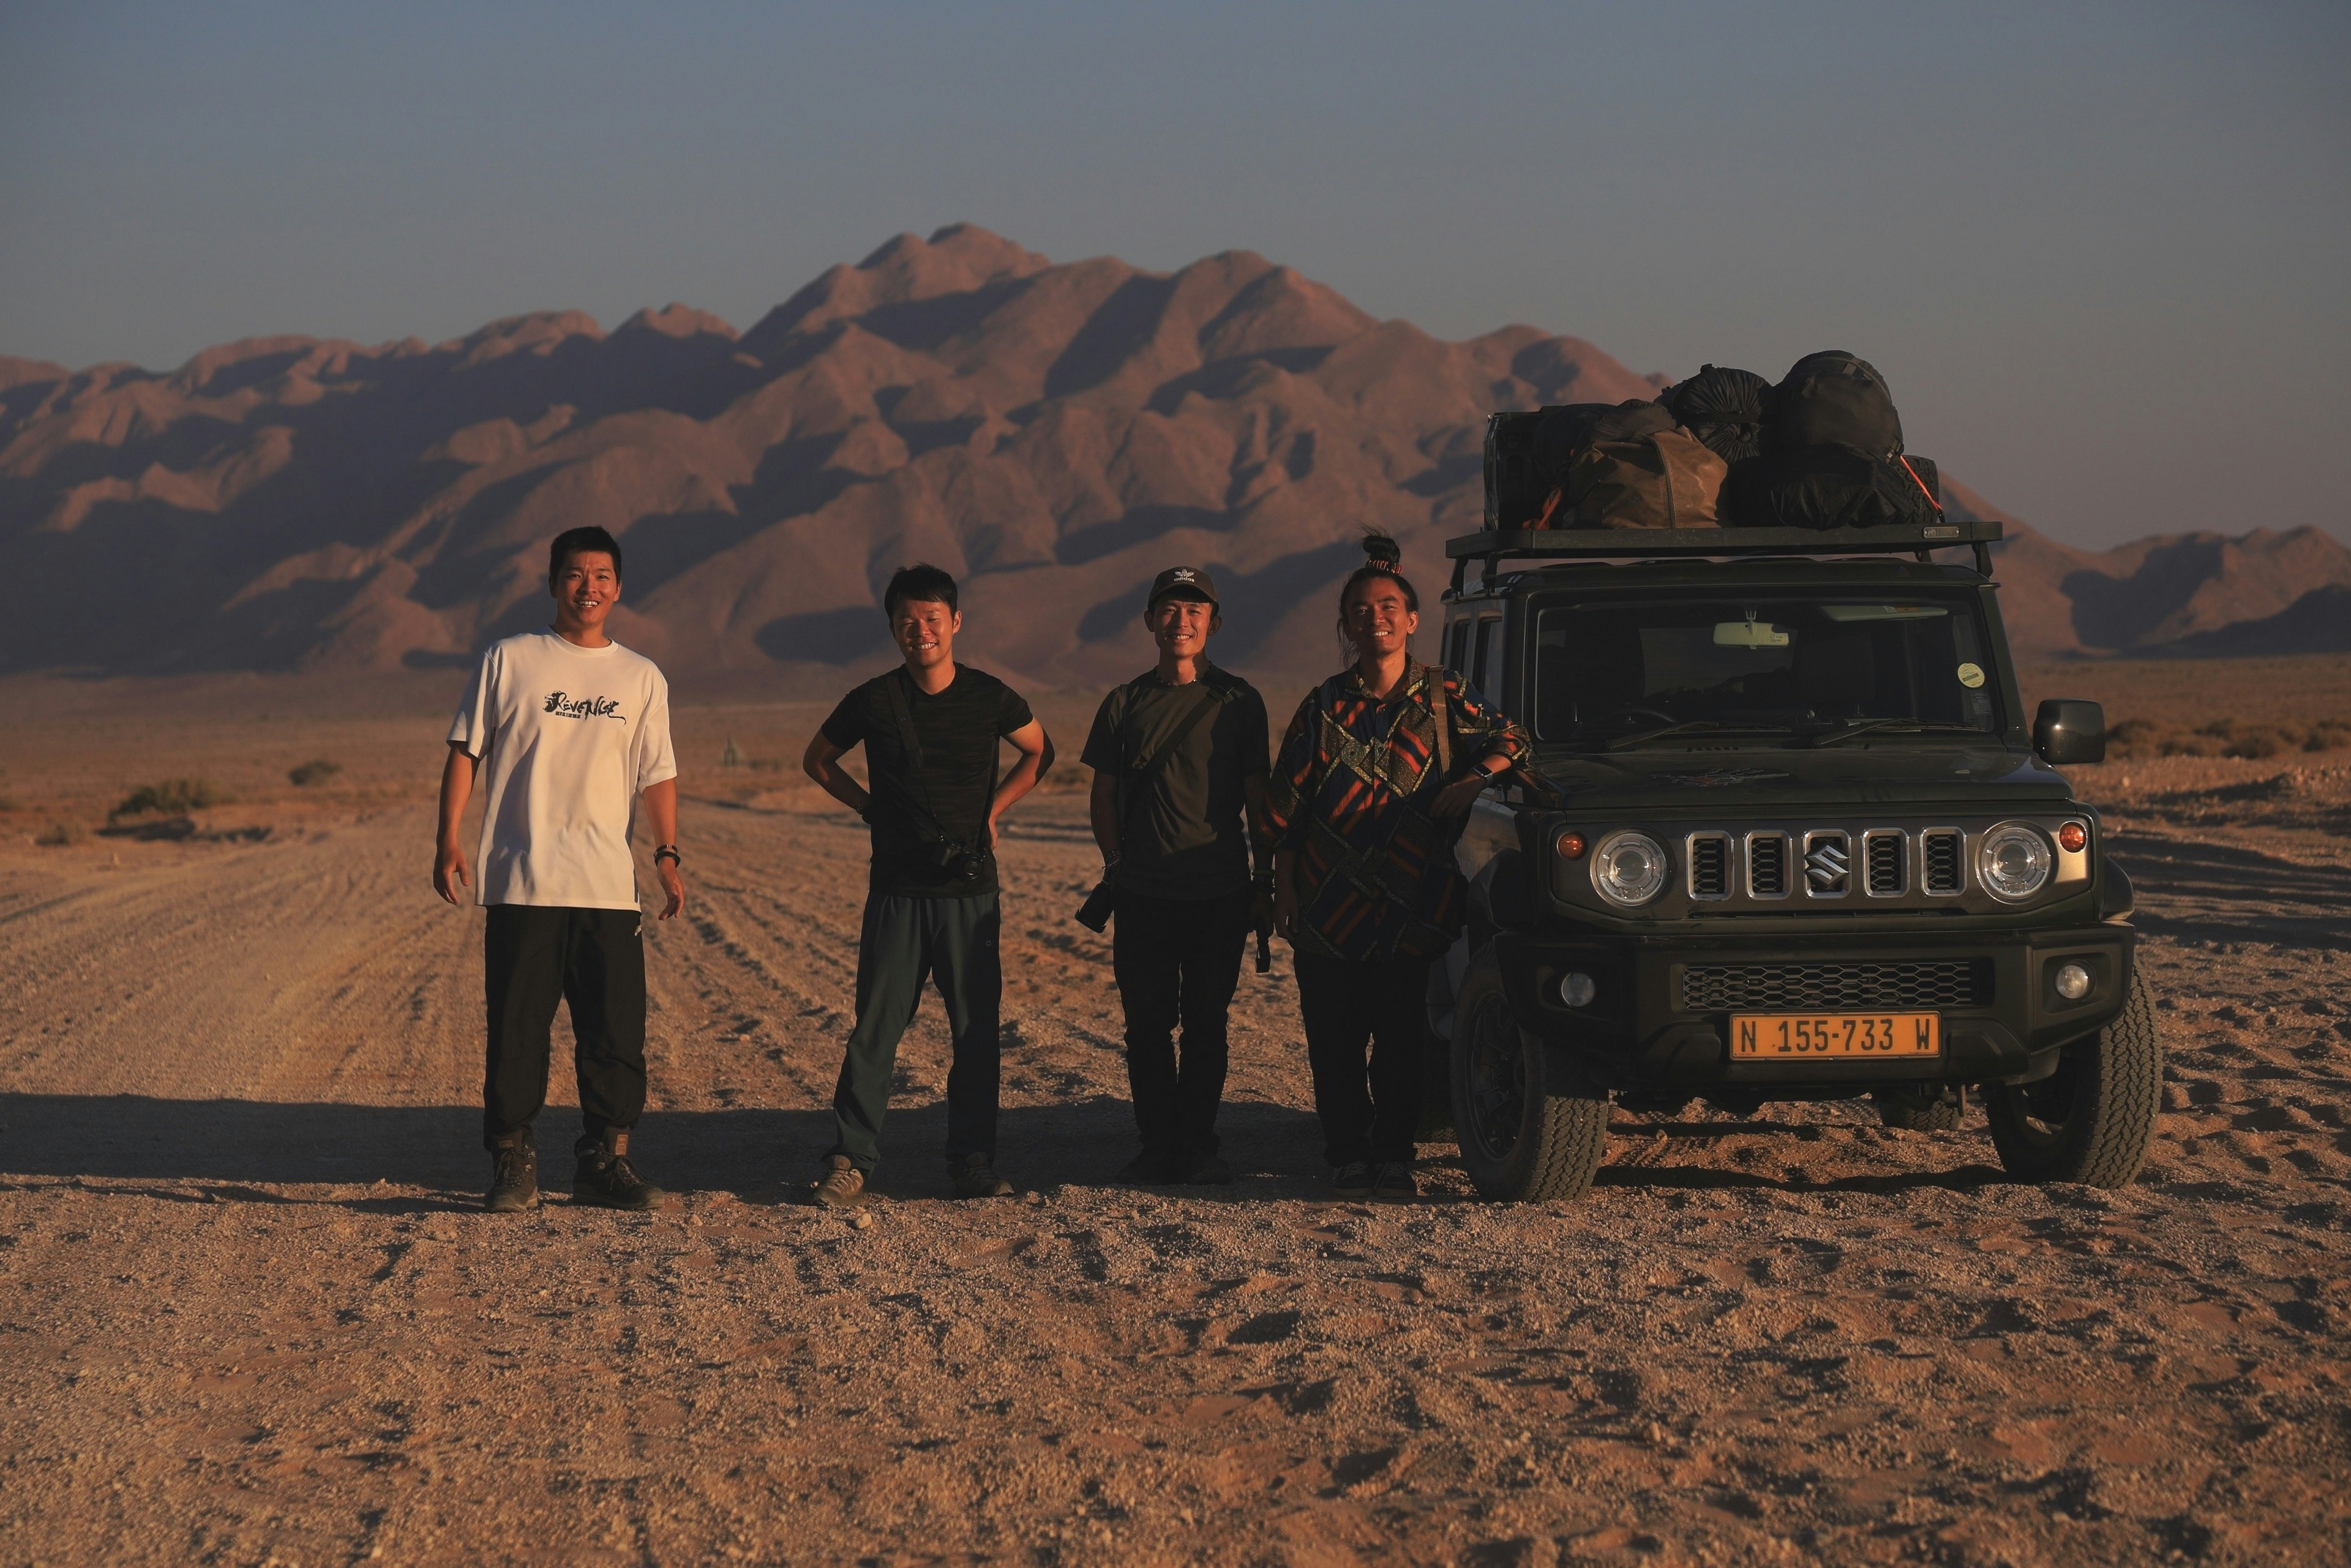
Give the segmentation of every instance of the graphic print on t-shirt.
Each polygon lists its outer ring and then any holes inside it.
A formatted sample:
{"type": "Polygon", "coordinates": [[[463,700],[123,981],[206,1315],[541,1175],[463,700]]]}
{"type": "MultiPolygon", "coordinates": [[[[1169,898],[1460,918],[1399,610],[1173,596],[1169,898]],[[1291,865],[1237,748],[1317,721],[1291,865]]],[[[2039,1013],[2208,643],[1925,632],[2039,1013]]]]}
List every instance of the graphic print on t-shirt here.
{"type": "Polygon", "coordinates": [[[626,720],[615,699],[603,696],[571,698],[566,691],[557,690],[548,695],[542,711],[568,718],[581,719],[593,717],[626,720]]]}

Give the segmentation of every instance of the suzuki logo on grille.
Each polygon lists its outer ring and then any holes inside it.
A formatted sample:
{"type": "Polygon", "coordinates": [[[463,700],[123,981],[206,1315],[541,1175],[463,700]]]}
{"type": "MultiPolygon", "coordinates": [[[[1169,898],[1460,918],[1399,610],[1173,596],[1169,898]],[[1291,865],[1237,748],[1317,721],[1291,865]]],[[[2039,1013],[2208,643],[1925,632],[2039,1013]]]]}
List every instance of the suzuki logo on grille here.
{"type": "Polygon", "coordinates": [[[1816,892],[1824,893],[1842,891],[1849,870],[1849,859],[1846,848],[1840,841],[1824,839],[1810,845],[1804,857],[1808,879],[1816,892]]]}

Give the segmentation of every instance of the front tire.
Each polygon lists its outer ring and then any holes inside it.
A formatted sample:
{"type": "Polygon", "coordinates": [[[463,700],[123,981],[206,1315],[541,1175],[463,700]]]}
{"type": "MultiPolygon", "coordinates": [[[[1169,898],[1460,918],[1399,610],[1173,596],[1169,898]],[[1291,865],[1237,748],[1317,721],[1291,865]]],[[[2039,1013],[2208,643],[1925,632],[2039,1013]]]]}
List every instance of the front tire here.
{"type": "Polygon", "coordinates": [[[2106,1188],[2124,1186],[2137,1175],[2146,1156],[2160,1106],[2162,1060],[2154,1011],[2144,979],[2135,967],[2123,1010],[2096,1034],[2064,1047],[2055,1073],[2037,1082],[1994,1088],[1986,1106],[1991,1136],[2006,1172],[2022,1182],[2075,1183],[2106,1188]]]}
{"type": "Polygon", "coordinates": [[[1464,1167],[1479,1194],[1491,1201],[1540,1201],[1578,1199],[1588,1191],[1604,1155],[1610,1107],[1606,1092],[1591,1084],[1559,1049],[1520,1030],[1503,988],[1498,962],[1489,948],[1474,957],[1456,1002],[1450,1058],[1453,1119],[1464,1167]]]}

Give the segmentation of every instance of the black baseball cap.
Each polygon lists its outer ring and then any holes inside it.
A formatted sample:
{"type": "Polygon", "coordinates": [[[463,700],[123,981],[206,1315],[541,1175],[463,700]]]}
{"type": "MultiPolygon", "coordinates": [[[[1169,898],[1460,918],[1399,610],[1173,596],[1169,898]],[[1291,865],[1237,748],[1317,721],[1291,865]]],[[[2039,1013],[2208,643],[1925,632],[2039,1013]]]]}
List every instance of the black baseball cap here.
{"type": "Polygon", "coordinates": [[[1206,570],[1187,566],[1178,566],[1163,570],[1154,580],[1146,599],[1146,610],[1153,609],[1161,600],[1173,597],[1198,600],[1216,607],[1219,604],[1212,580],[1206,570]]]}

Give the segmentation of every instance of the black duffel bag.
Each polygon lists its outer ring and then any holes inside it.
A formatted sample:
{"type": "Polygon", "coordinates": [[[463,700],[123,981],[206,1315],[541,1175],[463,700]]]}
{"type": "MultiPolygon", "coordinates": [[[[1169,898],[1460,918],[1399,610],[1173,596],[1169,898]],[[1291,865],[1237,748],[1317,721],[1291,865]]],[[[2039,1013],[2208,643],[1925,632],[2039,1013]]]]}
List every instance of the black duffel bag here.
{"type": "Polygon", "coordinates": [[[1569,467],[1581,453],[1604,443],[1633,441],[1677,428],[1676,417],[1656,402],[1635,399],[1616,404],[1582,403],[1544,408],[1531,442],[1532,463],[1538,493],[1546,493],[1562,484],[1569,467]]]}
{"type": "Polygon", "coordinates": [[[1820,530],[1932,523],[1940,517],[1938,472],[1930,460],[1896,455],[1889,461],[1880,461],[1847,445],[1826,444],[1766,455],[1733,467],[1726,487],[1725,521],[1737,527],[1801,528],[1820,530]]]}

